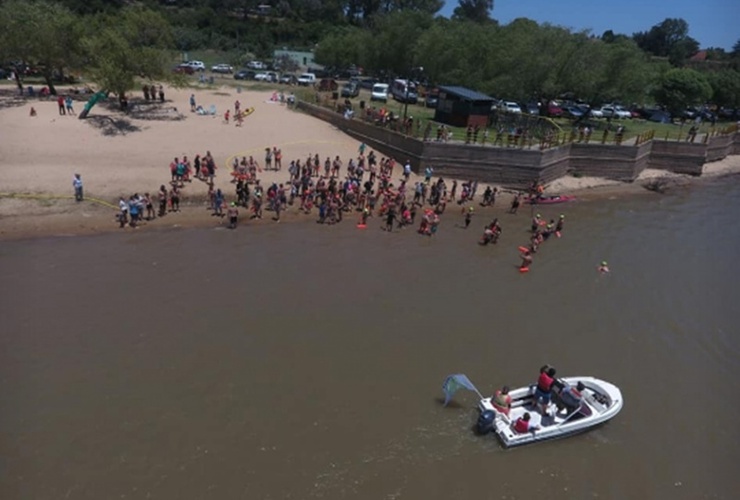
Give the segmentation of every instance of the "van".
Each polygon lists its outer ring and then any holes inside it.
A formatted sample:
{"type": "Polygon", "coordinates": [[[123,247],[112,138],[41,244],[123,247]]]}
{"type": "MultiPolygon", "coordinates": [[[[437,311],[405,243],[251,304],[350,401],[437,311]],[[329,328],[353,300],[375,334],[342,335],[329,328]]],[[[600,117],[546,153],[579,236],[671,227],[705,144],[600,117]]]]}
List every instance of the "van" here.
{"type": "Polygon", "coordinates": [[[395,79],[391,86],[391,93],[396,101],[407,103],[416,104],[418,100],[418,96],[416,86],[414,83],[403,79],[395,79]]]}
{"type": "Polygon", "coordinates": [[[302,73],[298,78],[298,84],[307,86],[310,85],[314,85],[316,82],[316,75],[313,73],[302,73]]]}
{"type": "Polygon", "coordinates": [[[388,98],[388,93],[389,85],[384,83],[377,83],[373,85],[371,93],[371,101],[378,101],[387,102],[388,98]]]}

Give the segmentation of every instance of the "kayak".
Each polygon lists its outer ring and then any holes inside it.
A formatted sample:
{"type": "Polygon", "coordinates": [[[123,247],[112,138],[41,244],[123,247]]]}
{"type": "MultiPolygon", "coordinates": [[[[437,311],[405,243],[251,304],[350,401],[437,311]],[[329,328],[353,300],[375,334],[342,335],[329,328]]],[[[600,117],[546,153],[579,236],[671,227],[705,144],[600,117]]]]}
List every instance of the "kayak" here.
{"type": "Polygon", "coordinates": [[[555,204],[574,201],[576,200],[576,197],[571,195],[562,195],[564,196],[557,195],[549,196],[537,198],[530,198],[526,201],[532,205],[539,204],[555,204]]]}
{"type": "MultiPolygon", "coordinates": [[[[581,381],[585,387],[580,407],[570,413],[565,410],[559,410],[552,402],[543,415],[534,408],[534,385],[509,391],[511,405],[509,416],[493,407],[490,397],[481,399],[478,405],[480,414],[476,428],[479,435],[494,432],[506,448],[540,441],[565,437],[587,431],[608,421],[619,413],[623,405],[621,391],[614,384],[592,377],[567,377],[560,379],[574,387],[581,381]],[[537,429],[524,433],[519,433],[514,430],[514,423],[526,413],[530,413],[530,425],[537,429]]],[[[553,398],[558,397],[554,393],[553,398]]]]}

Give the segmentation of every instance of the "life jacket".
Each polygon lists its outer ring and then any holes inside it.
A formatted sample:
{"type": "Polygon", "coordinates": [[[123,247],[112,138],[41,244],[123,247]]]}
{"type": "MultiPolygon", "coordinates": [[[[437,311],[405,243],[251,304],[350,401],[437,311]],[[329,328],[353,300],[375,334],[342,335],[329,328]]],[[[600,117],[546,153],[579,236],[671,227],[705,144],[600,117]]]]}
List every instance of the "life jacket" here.
{"type": "Polygon", "coordinates": [[[514,430],[518,433],[524,433],[528,432],[529,428],[529,422],[520,417],[515,423],[514,428],[514,430]]]}
{"type": "Polygon", "coordinates": [[[499,389],[495,395],[492,401],[493,406],[498,410],[503,413],[508,414],[509,410],[509,407],[511,403],[511,396],[507,394],[505,396],[499,389]]]}
{"type": "Polygon", "coordinates": [[[541,373],[538,379],[537,385],[540,390],[546,393],[550,392],[553,380],[547,373],[541,373]]]}

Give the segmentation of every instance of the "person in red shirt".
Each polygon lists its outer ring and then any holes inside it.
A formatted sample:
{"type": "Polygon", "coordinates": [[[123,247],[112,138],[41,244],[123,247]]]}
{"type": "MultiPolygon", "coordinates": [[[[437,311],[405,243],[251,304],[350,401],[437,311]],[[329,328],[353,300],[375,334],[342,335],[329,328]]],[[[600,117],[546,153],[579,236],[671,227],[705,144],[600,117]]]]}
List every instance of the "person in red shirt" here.
{"type": "Polygon", "coordinates": [[[527,412],[515,422],[514,427],[515,432],[522,434],[532,431],[538,430],[540,428],[539,426],[530,424],[531,417],[530,413],[527,412]]]}
{"type": "Polygon", "coordinates": [[[63,96],[59,95],[57,99],[58,107],[59,111],[59,115],[66,115],[65,106],[65,101],[63,96]]]}
{"type": "Polygon", "coordinates": [[[542,413],[545,413],[551,399],[551,391],[556,373],[555,368],[545,365],[540,369],[540,373],[534,393],[534,405],[539,408],[542,413]]]}

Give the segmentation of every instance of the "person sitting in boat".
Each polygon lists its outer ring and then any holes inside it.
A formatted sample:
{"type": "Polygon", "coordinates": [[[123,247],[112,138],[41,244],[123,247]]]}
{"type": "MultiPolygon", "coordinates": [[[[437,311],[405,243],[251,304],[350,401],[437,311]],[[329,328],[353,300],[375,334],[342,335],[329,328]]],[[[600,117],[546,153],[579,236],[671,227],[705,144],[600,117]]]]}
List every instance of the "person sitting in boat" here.
{"type": "Polygon", "coordinates": [[[518,418],[514,424],[514,431],[520,434],[522,434],[540,429],[539,425],[534,425],[530,423],[531,417],[530,413],[526,412],[522,417],[518,418]]]}
{"type": "Polygon", "coordinates": [[[576,388],[566,382],[563,386],[559,393],[557,405],[559,410],[566,409],[568,415],[578,410],[581,406],[583,398],[583,392],[585,389],[585,385],[581,382],[577,383],[576,388]]]}
{"type": "Polygon", "coordinates": [[[496,391],[495,395],[491,399],[491,403],[494,408],[498,411],[508,416],[510,411],[512,399],[509,393],[509,388],[506,384],[501,389],[496,391]]]}
{"type": "Polygon", "coordinates": [[[544,415],[551,400],[551,393],[552,387],[556,373],[556,368],[545,365],[540,369],[540,373],[535,390],[534,397],[534,404],[544,415]]]}

